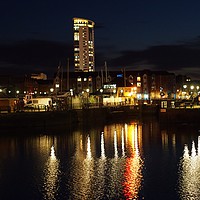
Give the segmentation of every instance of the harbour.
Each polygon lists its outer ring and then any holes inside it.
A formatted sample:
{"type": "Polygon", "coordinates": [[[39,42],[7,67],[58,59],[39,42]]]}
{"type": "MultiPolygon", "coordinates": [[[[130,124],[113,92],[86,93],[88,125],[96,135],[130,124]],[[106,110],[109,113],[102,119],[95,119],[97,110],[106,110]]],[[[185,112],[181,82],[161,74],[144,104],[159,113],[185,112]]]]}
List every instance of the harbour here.
{"type": "Polygon", "coordinates": [[[199,68],[200,62],[199,33],[199,3],[173,2],[152,2],[130,1],[126,3],[120,2],[111,2],[69,1],[44,3],[30,0],[29,3],[22,2],[13,3],[9,2],[2,4],[2,28],[0,38],[0,199],[5,200],[156,200],[176,200],[199,199],[200,195],[200,74],[199,68]]]}
{"type": "Polygon", "coordinates": [[[168,126],[163,126],[157,119],[152,118],[141,119],[130,118],[126,122],[112,121],[107,124],[96,124],[92,127],[85,124],[78,126],[74,129],[66,129],[65,124],[57,126],[57,131],[55,128],[43,129],[33,128],[28,129],[22,126],[18,129],[8,129],[9,133],[1,131],[0,138],[0,188],[1,186],[0,195],[1,199],[19,199],[23,200],[30,199],[47,200],[52,199],[61,200],[102,199],[145,199],[152,200],[157,199],[170,200],[184,199],[190,196],[197,198],[200,194],[198,189],[199,181],[198,177],[189,178],[191,173],[198,174],[199,148],[200,143],[199,136],[200,126],[192,125],[175,124],[168,126]],[[188,187],[192,184],[194,187],[188,187]],[[184,165],[187,161],[188,165],[184,165]],[[21,131],[16,133],[16,130],[21,131]]]}

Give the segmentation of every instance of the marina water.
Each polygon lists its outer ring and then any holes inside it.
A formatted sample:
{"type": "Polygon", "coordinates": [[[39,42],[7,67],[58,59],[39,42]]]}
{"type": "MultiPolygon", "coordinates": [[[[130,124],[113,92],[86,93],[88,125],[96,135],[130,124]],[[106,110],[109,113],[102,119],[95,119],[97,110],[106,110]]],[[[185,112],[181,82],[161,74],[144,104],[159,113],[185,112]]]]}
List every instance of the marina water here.
{"type": "Polygon", "coordinates": [[[37,132],[25,130],[20,130],[20,134],[13,130],[6,130],[1,132],[0,141],[0,199],[5,200],[12,200],[16,199],[25,200],[49,200],[53,199],[58,200],[68,200],[135,199],[160,200],[195,199],[200,196],[200,152],[199,127],[192,124],[186,124],[186,123],[162,126],[157,120],[145,120],[145,121],[133,119],[127,122],[114,122],[94,128],[83,126],[71,131],[60,128],[58,132],[54,130],[47,132],[41,129],[37,132]]]}

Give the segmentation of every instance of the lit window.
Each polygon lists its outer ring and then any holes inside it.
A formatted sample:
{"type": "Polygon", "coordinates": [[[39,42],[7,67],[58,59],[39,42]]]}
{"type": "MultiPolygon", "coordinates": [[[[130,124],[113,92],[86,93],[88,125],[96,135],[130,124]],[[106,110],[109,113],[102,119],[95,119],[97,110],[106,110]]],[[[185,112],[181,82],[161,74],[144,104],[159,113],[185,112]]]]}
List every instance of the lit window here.
{"type": "Polygon", "coordinates": [[[149,97],[148,94],[144,94],[144,99],[147,100],[148,100],[149,97]]]}
{"type": "Polygon", "coordinates": [[[141,81],[141,77],[138,76],[137,79],[137,81],[141,81]]]}
{"type": "Polygon", "coordinates": [[[74,36],[74,40],[77,41],[79,40],[79,33],[76,33],[75,31],[74,36]]]}

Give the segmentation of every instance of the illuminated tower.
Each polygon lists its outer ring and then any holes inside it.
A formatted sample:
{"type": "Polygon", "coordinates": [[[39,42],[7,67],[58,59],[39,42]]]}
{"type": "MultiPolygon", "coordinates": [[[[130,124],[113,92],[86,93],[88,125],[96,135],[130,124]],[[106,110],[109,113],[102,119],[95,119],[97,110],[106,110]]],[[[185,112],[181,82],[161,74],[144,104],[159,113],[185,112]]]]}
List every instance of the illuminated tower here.
{"type": "Polygon", "coordinates": [[[94,27],[95,23],[93,21],[85,19],[79,18],[73,18],[73,22],[74,42],[74,60],[75,72],[88,72],[95,71],[95,67],[94,44],[94,27]]]}

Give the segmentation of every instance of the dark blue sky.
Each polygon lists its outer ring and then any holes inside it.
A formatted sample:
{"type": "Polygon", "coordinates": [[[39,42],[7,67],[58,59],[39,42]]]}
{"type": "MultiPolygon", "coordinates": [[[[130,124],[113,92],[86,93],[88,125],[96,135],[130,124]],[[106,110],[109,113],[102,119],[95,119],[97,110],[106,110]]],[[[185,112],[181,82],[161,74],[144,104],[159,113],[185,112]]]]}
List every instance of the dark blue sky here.
{"type": "Polygon", "coordinates": [[[27,1],[23,0],[3,0],[0,4],[0,22],[1,26],[0,33],[0,72],[16,70],[23,73],[32,73],[43,72],[52,75],[56,69],[60,61],[65,65],[68,57],[72,60],[73,51],[72,44],[73,35],[72,32],[72,17],[80,17],[90,19],[96,23],[95,30],[96,66],[97,70],[102,67],[106,61],[110,69],[119,69],[125,67],[132,70],[137,69],[167,70],[178,73],[189,75],[195,78],[200,77],[200,42],[199,38],[200,32],[200,1],[157,0],[153,1],[146,0],[104,1],[92,1],[88,0],[82,1],[78,0],[74,1],[54,0],[31,0],[27,1]]]}

